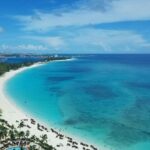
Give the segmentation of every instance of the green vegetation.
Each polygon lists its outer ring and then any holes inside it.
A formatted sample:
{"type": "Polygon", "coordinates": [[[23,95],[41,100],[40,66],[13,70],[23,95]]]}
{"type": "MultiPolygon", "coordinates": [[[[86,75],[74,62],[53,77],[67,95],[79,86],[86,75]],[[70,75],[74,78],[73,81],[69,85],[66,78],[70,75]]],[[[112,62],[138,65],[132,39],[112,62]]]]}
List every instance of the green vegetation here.
{"type": "MultiPolygon", "coordinates": [[[[29,150],[39,150],[37,149],[46,150],[55,150],[55,148],[47,143],[47,134],[43,135],[39,138],[34,135],[30,135],[30,131],[28,130],[24,131],[20,130],[24,127],[24,123],[21,121],[22,122],[17,122],[19,123],[17,128],[16,128],[12,125],[11,125],[5,120],[0,117],[0,143],[2,146],[0,148],[1,150],[5,150],[6,148],[10,146],[15,147],[13,146],[18,146],[22,149],[23,149],[28,146],[29,146],[29,150]]],[[[2,116],[2,112],[0,112],[1,117],[2,116]]]]}
{"type": "MultiPolygon", "coordinates": [[[[10,146],[18,146],[22,149],[23,149],[28,146],[29,146],[29,150],[40,150],[38,149],[45,150],[55,150],[55,148],[47,143],[47,135],[43,135],[39,138],[34,135],[30,135],[30,130],[24,131],[21,129],[25,126],[23,121],[17,123],[19,123],[16,129],[14,126],[15,125],[10,125],[6,120],[2,119],[2,111],[0,108],[0,149],[3,150],[4,150],[10,146]]],[[[15,70],[21,67],[28,66],[29,66],[35,63],[35,62],[18,63],[14,64],[10,63],[4,63],[0,62],[0,75],[1,75],[11,70],[15,70]]],[[[42,61],[39,62],[47,62],[57,60],[63,60],[71,58],[69,57],[64,57],[66,56],[58,57],[44,57],[44,58],[41,56],[42,61]]]]}
{"type": "Polygon", "coordinates": [[[23,66],[27,66],[32,65],[32,63],[28,63],[16,64],[0,63],[0,75],[5,74],[3,73],[7,72],[11,70],[15,70],[23,66]]]}
{"type": "MultiPolygon", "coordinates": [[[[32,62],[18,63],[13,64],[11,63],[4,63],[0,62],[0,75],[5,74],[3,73],[7,72],[11,70],[15,70],[21,67],[28,66],[29,66],[35,63],[36,62],[32,62]]],[[[69,59],[72,57],[64,56],[61,56],[57,57],[49,57],[41,58],[41,62],[47,62],[57,60],[64,60],[69,59]]]]}

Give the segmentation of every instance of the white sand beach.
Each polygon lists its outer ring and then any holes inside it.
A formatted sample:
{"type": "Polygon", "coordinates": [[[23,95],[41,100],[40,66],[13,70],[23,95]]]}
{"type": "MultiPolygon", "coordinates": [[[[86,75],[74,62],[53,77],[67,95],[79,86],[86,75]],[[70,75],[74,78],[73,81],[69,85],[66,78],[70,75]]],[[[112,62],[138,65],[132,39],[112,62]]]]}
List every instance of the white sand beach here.
{"type": "MultiPolygon", "coordinates": [[[[11,99],[6,93],[5,89],[4,88],[6,82],[11,78],[25,70],[28,69],[42,65],[44,63],[35,63],[34,65],[27,67],[23,67],[17,70],[12,70],[6,73],[0,77],[0,108],[2,109],[3,115],[2,117],[6,120],[11,124],[13,124],[16,126],[18,125],[16,121],[17,120],[19,121],[24,120],[25,124],[29,126],[27,128],[27,126],[22,129],[23,130],[29,130],[31,134],[31,135],[35,135],[38,137],[40,137],[42,135],[47,134],[48,138],[48,142],[49,144],[54,146],[56,149],[61,150],[69,150],[76,149],[70,145],[69,147],[68,137],[65,135],[62,136],[62,138],[60,138],[59,134],[64,134],[59,132],[57,133],[56,134],[57,130],[55,130],[53,131],[52,127],[49,126],[43,123],[36,119],[35,119],[27,113],[22,111],[11,99]],[[39,123],[42,127],[42,124],[48,130],[42,130],[42,131],[37,128],[37,124],[39,123]],[[35,124],[31,123],[31,118],[35,120],[35,124]]],[[[74,138],[76,139],[73,138],[73,142],[77,142],[77,149],[82,150],[84,146],[81,143],[82,141],[78,139],[74,138]]],[[[91,147],[91,143],[85,143],[89,145],[86,147],[84,147],[88,150],[93,150],[95,149],[91,147]]],[[[100,150],[106,150],[106,148],[102,147],[101,146],[100,150]]],[[[83,142],[84,144],[84,141],[83,142]]]]}

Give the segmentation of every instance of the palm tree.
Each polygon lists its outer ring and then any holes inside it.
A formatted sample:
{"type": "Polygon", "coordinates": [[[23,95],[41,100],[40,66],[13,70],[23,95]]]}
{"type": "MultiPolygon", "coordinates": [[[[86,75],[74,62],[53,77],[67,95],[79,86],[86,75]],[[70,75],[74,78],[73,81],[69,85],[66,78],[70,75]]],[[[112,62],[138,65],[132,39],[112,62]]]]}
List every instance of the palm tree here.
{"type": "Polygon", "coordinates": [[[5,139],[7,136],[8,130],[5,126],[1,125],[0,126],[0,140],[5,139]]]}
{"type": "Polygon", "coordinates": [[[29,147],[29,150],[38,150],[35,145],[33,145],[29,147]]]}
{"type": "Polygon", "coordinates": [[[6,120],[2,119],[0,119],[1,124],[4,125],[8,125],[8,122],[6,120]]]}
{"type": "Polygon", "coordinates": [[[30,131],[28,129],[25,134],[25,136],[27,139],[30,135],[30,131]]]}
{"type": "Polygon", "coordinates": [[[13,130],[9,130],[9,133],[8,133],[11,140],[12,141],[16,140],[15,139],[15,134],[13,130]]]}
{"type": "Polygon", "coordinates": [[[35,143],[36,139],[36,136],[34,135],[32,135],[30,139],[31,142],[35,143]]]}
{"type": "Polygon", "coordinates": [[[12,125],[11,124],[10,129],[8,133],[11,140],[12,141],[14,141],[16,138],[16,133],[14,125],[12,125]]]}
{"type": "Polygon", "coordinates": [[[43,143],[47,142],[48,137],[47,136],[46,134],[45,134],[41,136],[41,142],[43,143]]]}
{"type": "Polygon", "coordinates": [[[15,129],[14,128],[14,133],[16,138],[19,138],[19,132],[15,129]]]}
{"type": "Polygon", "coordinates": [[[25,126],[23,121],[21,121],[18,126],[19,129],[20,127],[20,129],[24,127],[25,126]]]}
{"type": "Polygon", "coordinates": [[[54,148],[50,145],[46,144],[48,143],[43,143],[41,146],[43,150],[54,150],[54,148]]]}
{"type": "Polygon", "coordinates": [[[20,131],[18,135],[20,140],[22,138],[26,136],[25,135],[24,131],[20,131]]]}
{"type": "Polygon", "coordinates": [[[30,136],[30,131],[28,129],[25,134],[25,143],[27,141],[29,136],[30,136]]]}
{"type": "Polygon", "coordinates": [[[18,134],[20,141],[18,145],[20,148],[21,140],[25,135],[26,134],[22,131],[21,130],[18,134]]]}
{"type": "Polygon", "coordinates": [[[15,129],[14,125],[11,125],[10,127],[13,131],[15,129]]]}
{"type": "Polygon", "coordinates": [[[0,118],[2,115],[2,110],[0,108],[0,118]]]}
{"type": "Polygon", "coordinates": [[[45,134],[40,137],[41,139],[40,141],[39,139],[39,144],[38,144],[40,148],[39,149],[41,148],[44,149],[45,149],[45,143],[46,145],[45,141],[46,143],[48,138],[46,134],[45,134]]]}

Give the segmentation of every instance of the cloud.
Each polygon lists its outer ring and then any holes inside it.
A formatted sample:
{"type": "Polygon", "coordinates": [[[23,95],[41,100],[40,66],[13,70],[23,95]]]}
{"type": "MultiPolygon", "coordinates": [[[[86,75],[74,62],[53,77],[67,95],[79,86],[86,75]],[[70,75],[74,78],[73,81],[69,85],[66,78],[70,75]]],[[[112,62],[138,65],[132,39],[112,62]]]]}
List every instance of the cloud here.
{"type": "Polygon", "coordinates": [[[117,0],[80,0],[75,3],[75,4],[77,8],[81,9],[82,7],[82,9],[91,10],[101,11],[104,12],[110,9],[111,9],[112,5],[112,1],[113,2],[117,0]]]}
{"type": "Polygon", "coordinates": [[[71,30],[66,29],[62,31],[57,32],[57,36],[45,36],[40,34],[34,35],[31,34],[27,36],[23,36],[19,37],[18,38],[20,42],[27,42],[25,43],[29,42],[33,44],[17,44],[19,45],[1,44],[0,46],[0,50],[6,52],[30,52],[63,53],[147,53],[145,52],[150,53],[150,41],[145,37],[143,35],[131,30],[109,30],[91,27],[86,27],[82,28],[70,29],[71,30]]]}
{"type": "Polygon", "coordinates": [[[41,44],[46,45],[50,50],[51,48],[51,52],[58,52],[79,53],[141,53],[150,52],[150,41],[148,41],[145,37],[140,34],[139,33],[128,30],[107,30],[90,27],[85,27],[87,28],[79,28],[71,30],[66,30],[68,29],[58,32],[59,36],[26,36],[22,38],[26,39],[35,42],[35,41],[41,44]]]}
{"type": "Polygon", "coordinates": [[[38,51],[36,52],[41,51],[48,50],[48,48],[42,45],[37,45],[27,44],[15,45],[1,44],[0,47],[0,51],[3,52],[1,51],[6,52],[33,52],[33,51],[35,52],[38,51]]]}
{"type": "Polygon", "coordinates": [[[109,23],[123,21],[144,20],[149,20],[150,18],[150,10],[149,12],[150,5],[150,1],[148,0],[105,0],[107,1],[101,0],[88,0],[87,3],[80,1],[78,3],[79,6],[75,9],[69,10],[71,9],[67,7],[68,11],[58,10],[53,11],[48,13],[44,13],[40,11],[36,11],[34,14],[30,15],[21,15],[15,16],[15,20],[16,18],[20,23],[24,30],[30,31],[45,32],[57,27],[78,26],[83,26],[99,24],[104,23],[109,23]]]}
{"type": "Polygon", "coordinates": [[[23,37],[31,40],[34,40],[44,44],[47,45],[47,46],[52,48],[53,49],[57,49],[55,50],[60,49],[65,46],[65,44],[63,40],[64,39],[58,36],[25,36],[27,37],[23,37]]]}
{"type": "Polygon", "coordinates": [[[59,0],[55,0],[56,3],[52,3],[54,4],[59,3],[59,7],[58,5],[57,8],[53,9],[53,13],[54,11],[56,14],[60,14],[58,13],[61,12],[65,11],[63,12],[67,11],[65,12],[72,11],[74,9],[83,9],[90,10],[94,9],[92,10],[103,11],[101,12],[108,10],[110,7],[111,9],[112,3],[113,1],[117,1],[115,0],[80,0],[72,1],[71,3],[67,1],[63,1],[63,3],[60,3],[59,0]]]}
{"type": "Polygon", "coordinates": [[[0,33],[4,31],[4,28],[0,26],[0,33]]]}
{"type": "Polygon", "coordinates": [[[128,30],[110,30],[98,29],[90,27],[86,27],[88,28],[83,28],[74,30],[74,32],[66,31],[63,32],[62,35],[60,35],[63,40],[65,47],[63,46],[60,47],[61,51],[66,50],[67,52],[78,53],[141,53],[150,52],[150,41],[149,41],[140,34],[139,33],[128,30]]]}
{"type": "Polygon", "coordinates": [[[75,46],[76,45],[78,45],[78,47],[82,47],[85,51],[90,52],[107,53],[136,53],[148,51],[149,53],[150,45],[150,41],[148,41],[141,35],[137,33],[132,31],[128,31],[122,30],[123,31],[113,30],[106,30],[90,28],[84,28],[86,29],[76,31],[74,35],[71,35],[70,39],[68,42],[75,46]]]}

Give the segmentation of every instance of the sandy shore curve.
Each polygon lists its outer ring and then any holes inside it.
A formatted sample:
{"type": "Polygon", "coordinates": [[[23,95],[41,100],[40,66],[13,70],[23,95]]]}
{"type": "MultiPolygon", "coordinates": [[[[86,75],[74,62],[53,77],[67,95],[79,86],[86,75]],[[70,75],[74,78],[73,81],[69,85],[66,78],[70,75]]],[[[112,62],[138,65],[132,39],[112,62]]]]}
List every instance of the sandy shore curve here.
{"type": "MultiPolygon", "coordinates": [[[[5,89],[5,85],[7,81],[15,76],[15,75],[20,73],[28,69],[32,69],[32,68],[40,66],[44,64],[45,63],[36,63],[32,65],[27,67],[23,67],[16,70],[12,70],[8,72],[7,71],[4,75],[0,76],[0,110],[1,108],[3,113],[2,117],[6,120],[11,124],[13,124],[16,128],[18,124],[17,124],[16,120],[20,121],[25,119],[28,122],[24,122],[31,128],[24,127],[22,130],[24,131],[29,130],[31,134],[31,135],[35,135],[38,137],[39,137],[44,134],[47,134],[48,138],[48,143],[54,147],[59,150],[71,150],[75,149],[71,146],[68,146],[68,140],[67,136],[64,135],[63,139],[58,138],[56,134],[57,133],[52,132],[52,128],[48,126],[40,121],[36,119],[35,118],[36,124],[36,125],[32,124],[31,122],[31,118],[34,118],[26,112],[23,112],[13,101],[6,93],[5,89]],[[37,123],[41,124],[39,125],[44,125],[49,131],[44,130],[42,131],[38,130],[37,128],[37,123]]],[[[79,150],[83,150],[83,145],[79,144],[84,140],[79,139],[75,139],[73,138],[78,144],[78,148],[79,150]]],[[[103,147],[101,147],[100,150],[108,150],[107,148],[103,147]]],[[[93,150],[90,146],[92,146],[88,142],[89,146],[89,150],[93,150]]]]}

